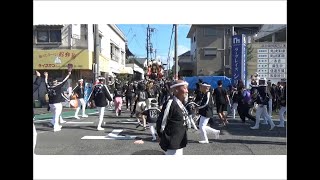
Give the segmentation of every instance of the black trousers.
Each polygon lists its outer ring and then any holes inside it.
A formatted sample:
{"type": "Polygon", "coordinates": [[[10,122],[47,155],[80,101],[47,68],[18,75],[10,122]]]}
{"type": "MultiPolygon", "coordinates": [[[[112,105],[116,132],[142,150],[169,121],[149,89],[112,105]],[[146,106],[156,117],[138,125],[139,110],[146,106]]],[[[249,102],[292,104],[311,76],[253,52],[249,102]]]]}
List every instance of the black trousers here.
{"type": "Polygon", "coordinates": [[[246,116],[247,118],[253,121],[256,121],[256,118],[249,114],[250,106],[247,104],[238,103],[238,105],[237,110],[241,120],[243,121],[241,122],[245,122],[245,121],[246,116]]]}
{"type": "Polygon", "coordinates": [[[132,96],[127,96],[125,97],[126,101],[126,107],[128,110],[128,105],[130,105],[130,112],[132,109],[132,96]]]}

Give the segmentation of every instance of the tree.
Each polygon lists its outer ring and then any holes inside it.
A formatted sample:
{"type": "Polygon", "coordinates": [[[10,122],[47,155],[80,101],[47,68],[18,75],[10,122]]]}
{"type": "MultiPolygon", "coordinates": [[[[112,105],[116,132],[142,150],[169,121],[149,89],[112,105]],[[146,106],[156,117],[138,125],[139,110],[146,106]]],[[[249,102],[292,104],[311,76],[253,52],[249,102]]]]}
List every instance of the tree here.
{"type": "Polygon", "coordinates": [[[252,44],[248,44],[246,50],[246,55],[247,59],[246,60],[247,62],[252,60],[253,58],[252,52],[253,52],[252,44]]]}

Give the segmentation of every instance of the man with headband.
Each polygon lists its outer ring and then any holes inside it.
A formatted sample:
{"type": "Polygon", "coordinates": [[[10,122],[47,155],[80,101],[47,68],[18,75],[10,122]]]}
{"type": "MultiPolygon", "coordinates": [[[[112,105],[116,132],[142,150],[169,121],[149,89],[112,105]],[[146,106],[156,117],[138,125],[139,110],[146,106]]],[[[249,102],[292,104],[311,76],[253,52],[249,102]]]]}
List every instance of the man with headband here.
{"type": "Polygon", "coordinates": [[[188,113],[184,105],[188,100],[188,83],[182,80],[176,80],[171,84],[170,89],[173,93],[173,97],[164,103],[162,110],[157,121],[157,132],[160,139],[160,144],[159,142],[160,148],[164,150],[166,155],[183,155],[183,149],[187,144],[187,133],[188,113]]]}

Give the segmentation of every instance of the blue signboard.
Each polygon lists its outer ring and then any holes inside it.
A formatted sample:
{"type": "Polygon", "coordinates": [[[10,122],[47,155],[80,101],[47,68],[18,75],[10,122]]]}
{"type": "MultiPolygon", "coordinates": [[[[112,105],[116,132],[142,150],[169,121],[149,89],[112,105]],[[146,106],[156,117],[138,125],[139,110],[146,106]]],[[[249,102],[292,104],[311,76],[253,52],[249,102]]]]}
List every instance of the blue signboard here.
{"type": "Polygon", "coordinates": [[[246,42],[245,35],[243,34],[239,35],[236,35],[232,36],[232,76],[231,81],[232,79],[232,84],[236,84],[234,83],[241,79],[244,83],[245,85],[246,83],[246,42]]]}

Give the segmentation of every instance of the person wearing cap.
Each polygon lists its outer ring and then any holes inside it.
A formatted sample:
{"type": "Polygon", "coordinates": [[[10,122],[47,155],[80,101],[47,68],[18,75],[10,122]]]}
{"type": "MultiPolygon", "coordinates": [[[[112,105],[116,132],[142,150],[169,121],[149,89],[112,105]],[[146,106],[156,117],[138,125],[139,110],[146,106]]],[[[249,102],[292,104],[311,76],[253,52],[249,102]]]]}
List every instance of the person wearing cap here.
{"type": "Polygon", "coordinates": [[[207,125],[209,120],[213,115],[213,110],[214,104],[212,96],[210,91],[209,90],[211,86],[211,85],[207,84],[209,83],[203,82],[204,83],[200,84],[200,89],[203,95],[201,100],[200,102],[200,106],[198,107],[200,116],[199,128],[201,133],[201,138],[203,139],[199,141],[199,143],[204,144],[209,143],[209,141],[207,135],[207,131],[211,132],[215,135],[215,139],[217,139],[219,138],[220,130],[217,130],[208,126],[207,125]]]}
{"type": "Polygon", "coordinates": [[[85,114],[86,104],[84,100],[84,90],[83,79],[79,79],[81,80],[78,80],[78,84],[73,91],[74,95],[75,93],[78,101],[78,104],[82,104],[78,106],[75,112],[74,118],[75,117],[76,119],[80,119],[78,115],[79,112],[82,105],[82,117],[87,117],[89,116],[85,114]]]}
{"type": "Polygon", "coordinates": [[[158,118],[161,111],[158,108],[158,102],[155,100],[151,100],[151,106],[150,108],[146,110],[141,113],[143,115],[142,118],[144,119],[146,115],[146,119],[143,121],[145,121],[149,124],[150,130],[152,137],[152,141],[156,141],[157,140],[156,138],[155,123],[156,123],[158,118]]]}
{"type": "Polygon", "coordinates": [[[170,87],[170,88],[173,93],[173,97],[164,103],[162,110],[157,121],[157,125],[156,126],[158,135],[160,139],[160,144],[159,142],[160,148],[164,150],[166,155],[183,155],[183,149],[187,144],[187,133],[188,113],[184,105],[188,100],[188,83],[182,80],[175,80],[170,87]]]}
{"type": "Polygon", "coordinates": [[[102,131],[105,129],[101,127],[104,115],[105,107],[107,104],[107,98],[109,101],[113,101],[112,100],[111,94],[106,85],[104,85],[104,82],[105,78],[103,77],[98,77],[99,83],[95,85],[93,89],[92,94],[90,97],[91,98],[94,100],[95,105],[97,108],[99,112],[99,122],[97,128],[98,131],[102,131]]]}
{"type": "Polygon", "coordinates": [[[53,118],[51,122],[51,123],[53,126],[53,131],[55,132],[60,131],[62,127],[60,124],[66,122],[62,119],[61,115],[63,106],[62,107],[62,102],[64,102],[66,97],[63,96],[63,92],[62,88],[67,81],[71,74],[71,69],[72,71],[71,67],[67,75],[63,80],[62,82],[58,82],[56,78],[49,84],[48,81],[48,72],[44,72],[45,80],[46,87],[48,92],[49,102],[50,110],[51,110],[53,114],[53,118]]]}

